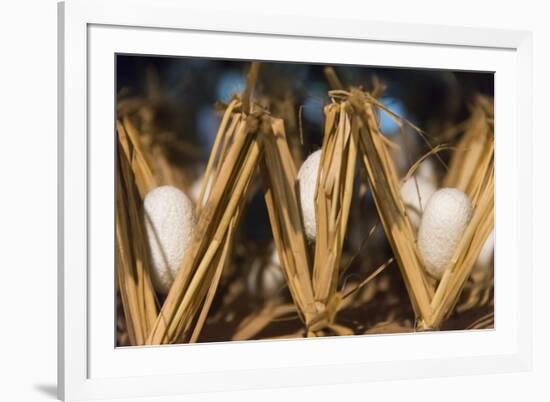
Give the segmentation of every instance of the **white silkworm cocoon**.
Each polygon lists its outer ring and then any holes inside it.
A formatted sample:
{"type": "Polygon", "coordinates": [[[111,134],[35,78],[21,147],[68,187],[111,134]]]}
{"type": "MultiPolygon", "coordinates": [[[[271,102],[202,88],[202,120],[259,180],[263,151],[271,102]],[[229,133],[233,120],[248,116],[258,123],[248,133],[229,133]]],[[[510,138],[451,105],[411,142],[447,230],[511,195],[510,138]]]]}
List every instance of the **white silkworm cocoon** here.
{"type": "Polygon", "coordinates": [[[183,261],[185,253],[191,242],[196,222],[194,211],[194,205],[187,195],[175,187],[171,186],[162,186],[154,189],[148,193],[144,199],[146,229],[153,268],[152,277],[154,286],[157,291],[164,294],[168,292],[183,261]]]}
{"type": "Polygon", "coordinates": [[[268,262],[264,267],[260,261],[253,264],[247,279],[247,286],[250,293],[258,297],[267,299],[275,297],[281,290],[284,286],[285,280],[277,251],[278,250],[274,249],[268,262]]]}
{"type": "Polygon", "coordinates": [[[472,215],[472,205],[470,200],[464,192],[453,188],[444,188],[435,192],[431,197],[422,216],[418,233],[418,249],[427,272],[435,278],[440,279],[452,258],[472,215]]]}
{"type": "Polygon", "coordinates": [[[400,193],[406,208],[407,215],[414,230],[417,231],[424,210],[431,196],[437,189],[437,177],[434,166],[430,159],[425,159],[418,167],[413,175],[403,183],[400,193]]]}
{"type": "Polygon", "coordinates": [[[321,155],[321,150],[318,150],[309,155],[307,159],[303,163],[300,168],[297,177],[299,182],[300,200],[301,208],[303,219],[305,234],[309,241],[314,241],[316,237],[316,218],[315,205],[316,187],[321,155]]]}
{"type": "Polygon", "coordinates": [[[490,268],[493,263],[494,259],[494,243],[495,245],[494,236],[494,229],[493,229],[484,243],[484,244],[476,261],[476,267],[486,270],[490,268]]]}
{"type": "Polygon", "coordinates": [[[404,204],[406,208],[407,215],[411,224],[416,231],[420,223],[423,212],[425,209],[430,198],[436,190],[435,185],[430,181],[422,177],[418,177],[412,176],[402,185],[400,193],[404,204]]]}

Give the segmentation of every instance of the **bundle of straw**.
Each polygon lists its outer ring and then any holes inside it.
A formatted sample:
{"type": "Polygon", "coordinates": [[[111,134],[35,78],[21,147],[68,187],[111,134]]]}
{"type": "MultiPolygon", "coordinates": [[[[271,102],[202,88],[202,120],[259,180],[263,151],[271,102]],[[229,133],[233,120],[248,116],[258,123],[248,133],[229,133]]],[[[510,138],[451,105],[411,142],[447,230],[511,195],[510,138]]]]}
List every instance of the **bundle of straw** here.
{"type": "MultiPolygon", "coordinates": [[[[377,98],[383,89],[377,84],[371,93],[355,88],[345,90],[335,73],[329,69],[327,76],[334,90],[329,93],[333,101],[324,108],[325,120],[320,166],[316,186],[316,214],[317,236],[314,250],[310,250],[304,234],[295,164],[282,119],[273,117],[251,99],[260,64],[253,62],[243,96],[234,96],[225,109],[204,175],[197,203],[198,222],[193,239],[165,301],[159,312],[150,276],[150,259],[144,227],[142,205],[144,196],[159,183],[140,143],[138,132],[126,115],[117,120],[118,153],[117,160],[117,280],[130,341],[134,345],[197,342],[203,329],[224,271],[229,265],[237,231],[253,180],[259,175],[264,185],[264,195],[274,241],[293,304],[268,302],[262,309],[244,320],[233,335],[233,339],[251,339],[277,317],[297,313],[303,325],[299,332],[282,336],[320,336],[328,334],[350,335],[354,330],[337,322],[337,314],[350,304],[348,296],[371,281],[394,260],[389,259],[350,292],[340,282],[346,269],[342,261],[358,160],[366,175],[379,217],[405,283],[419,329],[438,329],[453,311],[484,243],[493,227],[494,213],[494,144],[492,102],[478,96],[464,135],[454,151],[443,184],[463,190],[472,200],[474,212],[454,256],[438,284],[428,276],[418,253],[416,238],[400,194],[401,182],[390,152],[394,145],[380,132],[377,111],[388,112],[401,127],[409,123],[391,113],[377,98]]],[[[425,157],[450,148],[443,144],[432,148],[425,157]]],[[[405,178],[413,174],[424,157],[415,163],[405,178]]]]}
{"type": "Polygon", "coordinates": [[[150,259],[142,210],[143,198],[146,193],[155,186],[153,175],[141,151],[139,140],[136,136],[132,125],[117,121],[118,142],[116,184],[116,228],[117,284],[120,291],[130,342],[134,345],[140,345],[144,344],[157,316],[157,309],[155,301],[155,296],[150,275],[150,259]]]}

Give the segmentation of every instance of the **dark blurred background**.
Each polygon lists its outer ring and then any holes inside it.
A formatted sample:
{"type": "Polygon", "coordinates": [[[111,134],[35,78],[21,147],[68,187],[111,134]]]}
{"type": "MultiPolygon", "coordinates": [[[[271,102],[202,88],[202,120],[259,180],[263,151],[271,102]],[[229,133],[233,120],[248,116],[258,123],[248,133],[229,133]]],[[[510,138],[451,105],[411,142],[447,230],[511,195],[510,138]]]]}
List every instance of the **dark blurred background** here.
{"type": "MultiPolygon", "coordinates": [[[[165,104],[156,118],[156,124],[195,144],[207,156],[215,135],[220,116],[215,110],[216,102],[228,102],[235,93],[242,92],[250,63],[246,61],[175,57],[158,57],[119,55],[117,59],[117,94],[127,96],[156,98],[165,104]]],[[[335,70],[344,86],[358,86],[369,90],[374,76],[387,86],[381,100],[397,114],[406,118],[423,129],[437,142],[437,137],[448,128],[464,120],[468,115],[468,105],[476,93],[493,96],[494,82],[492,73],[469,72],[334,65],[335,70]]],[[[328,95],[329,86],[323,72],[325,65],[301,63],[263,62],[260,71],[260,76],[256,89],[256,97],[269,99],[266,105],[272,113],[285,119],[285,125],[290,134],[298,129],[300,112],[306,155],[320,146],[323,116],[322,107],[329,102],[328,95]]],[[[381,114],[381,130],[390,136],[398,128],[387,115],[381,114]]]]}

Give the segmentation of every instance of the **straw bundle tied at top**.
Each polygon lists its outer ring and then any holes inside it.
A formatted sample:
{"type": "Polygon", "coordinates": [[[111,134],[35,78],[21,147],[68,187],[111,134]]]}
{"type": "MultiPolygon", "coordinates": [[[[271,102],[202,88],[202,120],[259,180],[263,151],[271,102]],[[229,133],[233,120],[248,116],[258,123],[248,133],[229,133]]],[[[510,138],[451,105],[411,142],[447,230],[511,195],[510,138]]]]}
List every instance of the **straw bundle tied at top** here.
{"type": "MultiPolygon", "coordinates": [[[[353,190],[353,184],[357,154],[356,145],[351,136],[352,127],[347,111],[348,103],[330,105],[325,109],[326,119],[324,138],[317,187],[316,208],[316,220],[318,228],[318,233],[316,241],[313,275],[316,301],[324,309],[332,305],[337,289],[337,284],[340,274],[341,257],[346,233],[353,190]]],[[[327,320],[331,322],[336,311],[327,311],[327,320]]]]}

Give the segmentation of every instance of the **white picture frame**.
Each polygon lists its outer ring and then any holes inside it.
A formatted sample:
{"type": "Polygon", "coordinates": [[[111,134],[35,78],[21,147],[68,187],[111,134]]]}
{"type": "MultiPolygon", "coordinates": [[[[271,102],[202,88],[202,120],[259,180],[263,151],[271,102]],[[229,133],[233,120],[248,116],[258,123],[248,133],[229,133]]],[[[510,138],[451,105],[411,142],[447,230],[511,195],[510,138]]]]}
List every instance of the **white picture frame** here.
{"type": "Polygon", "coordinates": [[[532,36],[530,32],[348,20],[330,20],[293,16],[247,14],[243,11],[220,15],[196,6],[192,10],[177,0],[70,0],[59,4],[59,232],[58,393],[63,400],[158,396],[183,393],[352,382],[374,380],[530,370],[532,362],[531,273],[532,216],[531,153],[532,36]],[[115,349],[113,339],[112,298],[98,296],[111,290],[114,279],[113,237],[113,186],[112,137],[95,135],[96,131],[114,132],[113,105],[114,55],[119,52],[301,61],[317,61],[380,65],[495,71],[496,182],[495,327],[494,331],[433,333],[260,342],[245,342],[142,348],[115,349]]]}

